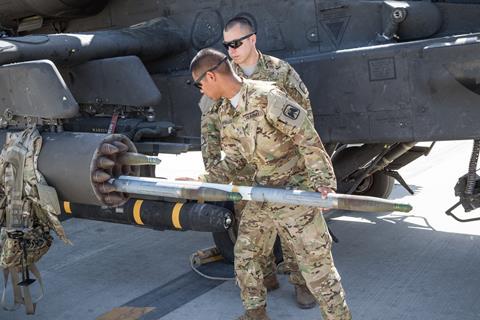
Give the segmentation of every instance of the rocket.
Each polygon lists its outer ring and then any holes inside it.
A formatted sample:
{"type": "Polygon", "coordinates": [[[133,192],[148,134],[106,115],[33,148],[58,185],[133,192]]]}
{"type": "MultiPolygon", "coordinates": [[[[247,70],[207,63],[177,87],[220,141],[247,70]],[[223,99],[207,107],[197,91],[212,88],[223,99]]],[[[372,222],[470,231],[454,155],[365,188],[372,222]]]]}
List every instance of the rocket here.
{"type": "Polygon", "coordinates": [[[126,176],[120,176],[117,178],[109,180],[109,184],[113,185],[114,189],[118,192],[138,195],[190,199],[208,201],[225,201],[229,200],[234,201],[242,200],[262,202],[269,202],[288,205],[299,205],[346,210],[372,212],[387,212],[391,211],[408,212],[412,209],[412,205],[374,197],[331,193],[325,198],[318,192],[299,190],[291,190],[277,187],[253,186],[241,186],[222,184],[208,183],[193,181],[171,181],[162,179],[126,176]]]}

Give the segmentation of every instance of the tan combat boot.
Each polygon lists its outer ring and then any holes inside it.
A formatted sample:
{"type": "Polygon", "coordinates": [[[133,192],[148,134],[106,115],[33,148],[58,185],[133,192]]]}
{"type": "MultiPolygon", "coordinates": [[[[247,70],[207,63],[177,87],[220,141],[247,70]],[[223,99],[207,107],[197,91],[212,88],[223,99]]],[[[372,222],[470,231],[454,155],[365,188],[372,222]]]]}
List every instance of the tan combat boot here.
{"type": "Polygon", "coordinates": [[[270,320],[266,312],[266,309],[263,307],[261,308],[246,310],[245,314],[236,319],[238,320],[270,320]]]}
{"type": "Polygon", "coordinates": [[[280,285],[279,284],[277,277],[275,273],[271,273],[271,274],[265,277],[263,281],[265,288],[266,286],[267,291],[273,291],[279,288],[280,285]]]}
{"type": "Polygon", "coordinates": [[[309,309],[314,307],[315,306],[317,301],[306,286],[295,285],[295,291],[296,301],[299,308],[304,309],[309,309]]]}

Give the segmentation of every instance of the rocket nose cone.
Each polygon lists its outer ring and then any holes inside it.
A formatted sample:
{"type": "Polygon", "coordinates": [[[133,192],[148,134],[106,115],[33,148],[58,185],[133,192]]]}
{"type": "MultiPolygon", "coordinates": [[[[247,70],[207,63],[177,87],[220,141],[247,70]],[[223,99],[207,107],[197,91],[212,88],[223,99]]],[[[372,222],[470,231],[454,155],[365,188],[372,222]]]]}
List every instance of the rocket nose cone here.
{"type": "Polygon", "coordinates": [[[395,211],[404,212],[409,212],[413,209],[412,205],[408,204],[402,204],[400,203],[395,205],[395,211]]]}

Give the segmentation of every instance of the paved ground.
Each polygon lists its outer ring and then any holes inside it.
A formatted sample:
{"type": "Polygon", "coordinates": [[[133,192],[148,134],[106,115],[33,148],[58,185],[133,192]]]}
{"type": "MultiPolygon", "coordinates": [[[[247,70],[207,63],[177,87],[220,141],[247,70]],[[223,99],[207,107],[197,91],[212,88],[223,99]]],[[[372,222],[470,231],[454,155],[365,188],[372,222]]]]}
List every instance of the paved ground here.
{"type": "MultiPolygon", "coordinates": [[[[480,318],[480,276],[480,222],[461,224],[444,215],[444,211],[454,203],[453,186],[459,176],[466,172],[472,142],[446,142],[438,144],[430,156],[408,166],[401,171],[404,178],[417,193],[411,197],[397,184],[391,197],[412,203],[415,209],[409,214],[387,214],[333,213],[330,226],[341,241],[334,246],[334,255],[347,295],[355,319],[376,320],[419,319],[458,320],[475,320],[480,318]]],[[[223,282],[203,279],[190,270],[189,257],[193,251],[212,245],[211,235],[201,233],[159,232],[126,226],[72,219],[65,222],[66,231],[75,245],[67,247],[58,241],[40,264],[47,290],[46,297],[40,302],[36,316],[26,317],[22,310],[11,312],[0,311],[0,320],[40,319],[51,320],[115,319],[168,320],[193,319],[232,319],[242,311],[238,290],[232,281],[223,282]]],[[[282,287],[269,295],[269,309],[272,319],[320,319],[318,309],[305,311],[295,308],[291,286],[282,275],[282,287]]],[[[173,177],[177,175],[192,176],[200,170],[198,153],[184,157],[167,157],[159,167],[157,175],[173,177]]]]}

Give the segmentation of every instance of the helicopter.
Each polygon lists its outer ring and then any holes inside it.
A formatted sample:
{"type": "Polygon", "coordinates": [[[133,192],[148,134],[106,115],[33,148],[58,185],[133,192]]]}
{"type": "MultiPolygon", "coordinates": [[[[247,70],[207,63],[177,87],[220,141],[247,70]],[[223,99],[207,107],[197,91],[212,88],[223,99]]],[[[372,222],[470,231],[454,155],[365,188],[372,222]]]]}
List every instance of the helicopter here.
{"type": "MultiPolygon", "coordinates": [[[[476,107],[480,102],[480,46],[480,1],[378,1],[324,0],[277,1],[270,3],[249,0],[240,2],[230,1],[72,0],[0,1],[0,134],[21,129],[34,122],[48,141],[48,148],[40,162],[40,169],[64,201],[61,210],[65,213],[84,218],[139,225],[138,199],[128,200],[123,194],[116,201],[107,201],[90,180],[92,160],[100,145],[112,134],[120,134],[129,151],[150,155],[165,153],[177,154],[200,149],[200,92],[192,85],[189,63],[197,51],[207,47],[222,49],[223,26],[231,17],[240,16],[250,20],[258,35],[258,50],[286,60],[295,68],[309,90],[316,128],[332,160],[338,182],[338,192],[388,198],[395,180],[413,193],[397,170],[430,152],[434,145],[422,146],[418,142],[472,139],[475,145],[468,173],[460,178],[455,190],[465,210],[470,211],[480,206],[476,160],[480,151],[479,111],[476,107]],[[83,157],[78,156],[79,147],[84,147],[83,157]],[[120,210],[111,206],[125,204],[120,210]],[[74,172],[72,180],[64,178],[74,172]]],[[[214,227],[204,221],[182,228],[214,232],[215,243],[228,256],[233,248],[231,231],[231,205],[214,203],[193,205],[185,214],[189,217],[210,217],[211,212],[216,212],[214,227]]],[[[166,211],[178,215],[179,210],[172,199],[152,199],[148,212],[166,211]]],[[[150,165],[139,170],[120,166],[109,175],[132,174],[154,178],[154,166],[150,165]]],[[[158,218],[150,228],[182,230],[169,219],[158,218]]]]}

